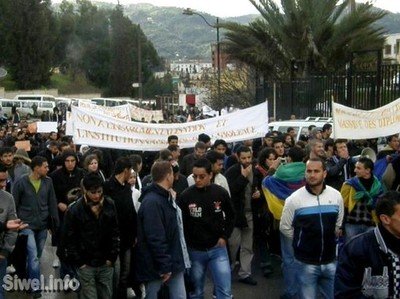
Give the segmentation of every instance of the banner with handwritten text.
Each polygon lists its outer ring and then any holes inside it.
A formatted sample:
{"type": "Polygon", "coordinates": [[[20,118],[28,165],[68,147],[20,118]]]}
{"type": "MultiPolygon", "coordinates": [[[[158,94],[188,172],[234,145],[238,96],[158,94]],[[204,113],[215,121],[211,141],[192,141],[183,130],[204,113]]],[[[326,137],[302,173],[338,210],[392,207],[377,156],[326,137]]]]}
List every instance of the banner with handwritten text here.
{"type": "Polygon", "coordinates": [[[110,107],[93,104],[94,103],[83,101],[79,101],[78,103],[79,107],[90,109],[91,111],[95,111],[98,113],[111,116],[111,117],[125,120],[130,121],[131,119],[131,115],[130,111],[132,105],[128,104],[123,105],[110,107]]]}
{"type": "Polygon", "coordinates": [[[223,139],[228,142],[240,141],[264,136],[268,129],[268,109],[267,102],[261,104],[229,114],[203,120],[185,123],[159,124],[144,123],[128,121],[111,117],[88,108],[72,106],[71,120],[73,124],[73,135],[75,143],[80,144],[85,144],[98,147],[103,147],[121,149],[136,150],[157,151],[167,147],[167,136],[176,134],[179,138],[179,144],[181,148],[188,148],[193,147],[197,140],[199,134],[204,133],[208,134],[213,140],[219,139],[223,139]]]}
{"type": "Polygon", "coordinates": [[[356,139],[360,139],[375,138],[400,133],[400,98],[380,108],[372,110],[366,110],[354,109],[334,102],[332,103],[333,113],[333,125],[335,138],[356,139]]]}

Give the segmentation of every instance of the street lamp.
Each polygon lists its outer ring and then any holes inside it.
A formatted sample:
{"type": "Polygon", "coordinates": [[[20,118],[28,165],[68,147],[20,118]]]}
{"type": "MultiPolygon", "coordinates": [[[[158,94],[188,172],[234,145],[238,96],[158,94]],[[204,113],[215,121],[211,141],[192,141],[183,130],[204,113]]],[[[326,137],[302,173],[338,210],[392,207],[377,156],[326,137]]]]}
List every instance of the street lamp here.
{"type": "Polygon", "coordinates": [[[187,8],[183,10],[183,14],[191,16],[192,15],[197,15],[201,17],[205,22],[207,25],[213,28],[216,28],[217,32],[217,83],[218,101],[220,101],[221,89],[221,82],[220,78],[221,73],[220,62],[220,45],[219,24],[219,20],[218,16],[216,19],[216,23],[214,24],[209,23],[205,17],[201,14],[196,12],[189,8],[187,8]]]}

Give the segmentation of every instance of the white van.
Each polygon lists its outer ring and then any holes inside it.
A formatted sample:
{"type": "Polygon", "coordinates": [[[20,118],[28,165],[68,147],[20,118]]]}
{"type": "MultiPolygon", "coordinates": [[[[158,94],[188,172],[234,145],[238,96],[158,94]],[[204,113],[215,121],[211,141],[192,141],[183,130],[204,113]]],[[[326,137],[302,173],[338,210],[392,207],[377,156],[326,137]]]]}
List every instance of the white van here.
{"type": "Polygon", "coordinates": [[[28,101],[14,100],[0,99],[0,106],[7,117],[11,117],[12,113],[12,107],[15,106],[18,111],[21,117],[31,116],[30,117],[34,116],[34,109],[36,104],[37,110],[37,117],[40,117],[44,111],[48,111],[51,115],[53,112],[53,110],[56,106],[55,102],[47,101],[36,101],[32,100],[28,101]]]}
{"type": "Polygon", "coordinates": [[[15,96],[14,100],[31,101],[48,101],[55,102],[56,100],[54,96],[50,95],[39,95],[41,94],[36,95],[23,94],[15,96]]]}
{"type": "MultiPolygon", "coordinates": [[[[324,117],[308,117],[303,120],[290,120],[271,122],[268,124],[269,128],[269,131],[278,131],[283,133],[287,133],[287,129],[290,127],[294,128],[297,134],[296,137],[296,141],[298,141],[301,135],[308,135],[308,127],[315,124],[316,128],[322,129],[323,125],[327,123],[333,124],[332,118],[324,117]]],[[[333,139],[333,132],[331,136],[333,139]]]]}
{"type": "Polygon", "coordinates": [[[119,99],[105,98],[92,98],[91,101],[92,104],[97,104],[95,105],[110,107],[119,106],[124,104],[124,101],[118,100],[119,99]]]}

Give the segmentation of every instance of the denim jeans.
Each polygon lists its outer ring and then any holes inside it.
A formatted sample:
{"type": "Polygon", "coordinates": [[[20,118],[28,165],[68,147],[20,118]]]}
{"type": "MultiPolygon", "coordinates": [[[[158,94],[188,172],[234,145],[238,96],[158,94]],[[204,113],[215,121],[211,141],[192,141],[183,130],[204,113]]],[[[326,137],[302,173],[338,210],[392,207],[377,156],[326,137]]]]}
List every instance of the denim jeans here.
{"type": "Polygon", "coordinates": [[[112,288],[113,274],[114,270],[112,266],[105,265],[98,267],[91,267],[86,265],[85,267],[77,270],[81,288],[79,295],[79,299],[86,299],[99,298],[110,299],[112,296],[112,288]]]}
{"type": "Polygon", "coordinates": [[[345,225],[346,243],[351,238],[357,235],[374,229],[374,226],[370,226],[363,224],[358,224],[346,223],[345,225]]]}
{"type": "Polygon", "coordinates": [[[297,266],[297,262],[294,257],[294,252],[292,243],[292,239],[288,238],[281,233],[280,234],[281,251],[282,259],[282,270],[284,282],[284,294],[288,297],[293,297],[297,294],[299,289],[299,285],[298,281],[296,277],[297,266]]]}
{"type": "Polygon", "coordinates": [[[0,277],[1,281],[0,288],[0,299],[4,299],[5,297],[3,285],[5,275],[6,277],[7,260],[6,258],[2,258],[1,260],[0,258],[0,277]]]}
{"type": "MultiPolygon", "coordinates": [[[[167,282],[167,283],[169,290],[170,299],[186,299],[186,293],[184,279],[184,273],[182,270],[182,272],[174,274],[173,274],[167,282]]],[[[157,294],[160,289],[162,284],[162,280],[161,279],[159,280],[151,281],[145,284],[146,294],[146,295],[145,299],[157,299],[157,294]]]]}
{"type": "Polygon", "coordinates": [[[190,299],[204,299],[204,287],[207,268],[209,268],[211,272],[214,285],[215,294],[217,299],[231,299],[231,271],[228,254],[226,246],[223,247],[217,246],[206,251],[202,251],[194,250],[189,248],[189,254],[191,262],[190,277],[193,284],[194,290],[190,295],[190,299]]]}
{"type": "Polygon", "coordinates": [[[122,299],[127,298],[128,279],[131,269],[131,249],[128,249],[124,251],[121,251],[119,255],[120,261],[120,270],[118,286],[117,294],[117,298],[122,299]]]}
{"type": "MultiPolygon", "coordinates": [[[[33,279],[40,279],[40,259],[43,251],[47,236],[47,229],[41,230],[33,230],[26,228],[19,233],[27,236],[27,274],[28,278],[33,279]]],[[[37,291],[36,289],[31,291],[37,291]]]]}
{"type": "Polygon", "coordinates": [[[330,299],[334,298],[334,280],[336,268],[336,262],[328,263],[330,264],[316,265],[308,264],[297,261],[298,275],[298,280],[300,283],[300,289],[299,294],[301,299],[311,299],[318,298],[318,291],[322,294],[323,298],[330,299]]]}

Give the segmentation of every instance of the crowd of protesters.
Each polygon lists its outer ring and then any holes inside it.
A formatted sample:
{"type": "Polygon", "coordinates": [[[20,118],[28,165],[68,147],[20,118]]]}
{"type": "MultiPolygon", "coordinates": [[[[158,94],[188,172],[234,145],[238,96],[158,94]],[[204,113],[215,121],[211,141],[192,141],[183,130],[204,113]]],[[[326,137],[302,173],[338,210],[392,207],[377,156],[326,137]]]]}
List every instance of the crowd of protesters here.
{"type": "MultiPolygon", "coordinates": [[[[232,298],[232,271],[238,271],[239,282],[250,287],[259,284],[252,272],[255,254],[259,255],[259,266],[267,279],[275,272],[270,254],[281,255],[284,283],[282,298],[360,298],[400,298],[400,192],[400,148],[398,135],[387,136],[387,147],[378,152],[376,140],[352,141],[330,138],[333,126],[326,124],[322,129],[310,128],[308,135],[295,140],[296,130],[289,127],[286,133],[268,131],[262,140],[250,140],[229,144],[220,139],[213,142],[207,134],[200,134],[193,149],[180,149],[178,136],[168,136],[168,147],[158,152],[125,151],[73,144],[73,139],[61,131],[44,134],[31,134],[26,123],[20,122],[18,126],[0,130],[0,275],[17,274],[19,278],[39,279],[41,256],[50,231],[54,267],[63,279],[77,278],[80,283],[79,298],[129,298],[133,293],[139,298],[158,298],[167,292],[171,298],[203,298],[207,269],[212,276],[214,298],[232,298]],[[29,141],[30,148],[17,148],[19,141],[29,141]],[[366,147],[369,154],[359,156],[366,147]]],[[[39,286],[28,289],[31,297],[40,298],[44,290],[39,286]]],[[[0,298],[4,298],[4,291],[1,287],[0,298]]]]}

